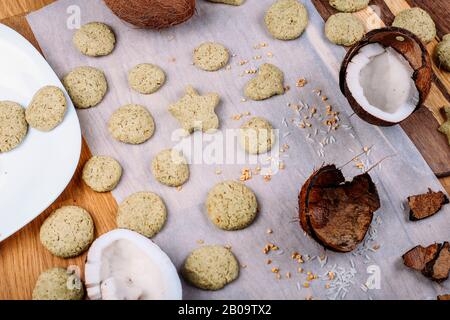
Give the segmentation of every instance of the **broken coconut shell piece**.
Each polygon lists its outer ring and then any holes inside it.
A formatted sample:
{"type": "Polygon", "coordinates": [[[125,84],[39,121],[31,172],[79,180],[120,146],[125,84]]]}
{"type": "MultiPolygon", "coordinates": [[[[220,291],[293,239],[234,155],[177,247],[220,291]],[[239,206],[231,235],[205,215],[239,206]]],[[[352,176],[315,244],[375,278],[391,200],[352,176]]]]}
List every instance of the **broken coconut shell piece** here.
{"type": "Polygon", "coordinates": [[[357,176],[350,182],[346,182],[341,170],[334,165],[327,165],[314,172],[302,187],[299,196],[299,212],[300,224],[304,231],[326,248],[340,252],[348,252],[354,250],[364,238],[372,221],[374,212],[380,207],[380,199],[376,188],[369,174],[365,173],[357,176]]]}
{"type": "Polygon", "coordinates": [[[442,191],[434,192],[430,189],[429,189],[428,193],[417,195],[411,196],[407,198],[410,209],[410,215],[409,217],[411,221],[415,221],[424,219],[434,215],[441,210],[442,206],[449,203],[449,199],[442,191]]]}
{"type": "Polygon", "coordinates": [[[443,294],[445,295],[441,295],[437,296],[437,300],[446,301],[450,301],[450,294],[443,294]]]}
{"type": "Polygon", "coordinates": [[[351,107],[358,116],[369,123],[381,126],[390,126],[401,122],[407,118],[422,105],[429,93],[431,86],[432,73],[430,57],[425,47],[417,36],[404,29],[393,27],[372,30],[366,34],[362,40],[349,49],[343,61],[340,72],[340,86],[341,90],[348,100],[351,107]]]}
{"type": "Polygon", "coordinates": [[[441,244],[433,244],[427,247],[417,246],[405,253],[402,257],[405,265],[415,270],[420,272],[427,277],[435,281],[440,282],[444,281],[448,278],[450,270],[450,246],[448,242],[445,242],[441,244]]]}

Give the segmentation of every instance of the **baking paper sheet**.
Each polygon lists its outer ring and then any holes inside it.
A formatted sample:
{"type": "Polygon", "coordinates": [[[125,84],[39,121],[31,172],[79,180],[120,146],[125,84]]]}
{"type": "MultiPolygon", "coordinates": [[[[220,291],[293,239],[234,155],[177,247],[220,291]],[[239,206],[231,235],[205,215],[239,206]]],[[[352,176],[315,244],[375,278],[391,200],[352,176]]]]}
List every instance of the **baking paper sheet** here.
{"type": "MultiPolygon", "coordinates": [[[[450,222],[450,208],[445,208],[436,216],[421,222],[410,222],[404,202],[407,196],[426,192],[428,187],[440,191],[442,187],[415,147],[400,127],[380,128],[367,124],[355,116],[338,87],[337,73],[346,50],[328,43],[323,34],[324,22],[310,1],[305,1],[311,20],[305,33],[297,40],[285,42],[272,39],[264,27],[263,16],[272,0],[249,0],[241,7],[214,4],[199,0],[195,16],[185,24],[162,31],[141,30],[124,23],[112,14],[101,0],[61,0],[27,16],[28,20],[48,62],[61,77],[77,66],[88,65],[103,69],[108,80],[109,92],[99,106],[78,112],[84,136],[93,153],[113,156],[120,161],[125,170],[122,180],[113,193],[119,203],[132,192],[147,190],[160,194],[167,204],[169,215],[167,225],[153,240],[166,251],[179,269],[190,250],[198,247],[200,243],[230,245],[243,266],[238,280],[216,292],[201,291],[183,282],[184,299],[302,299],[311,296],[315,298],[402,299],[427,299],[449,290],[448,281],[438,285],[402,265],[401,255],[415,245],[449,240],[450,222]],[[150,170],[151,159],[161,150],[176,145],[171,139],[173,131],[179,128],[178,122],[167,112],[168,105],[182,97],[186,85],[192,85],[202,93],[219,92],[222,101],[217,110],[221,123],[221,130],[237,128],[248,116],[238,121],[232,119],[233,115],[248,112],[253,116],[265,116],[280,132],[280,147],[287,143],[290,148],[279,156],[287,166],[266,183],[259,175],[246,182],[256,193],[260,209],[259,216],[251,226],[241,231],[228,232],[217,229],[208,219],[203,205],[208,191],[216,182],[239,178],[241,169],[247,165],[191,164],[191,178],[180,191],[162,185],[155,181],[150,170]],[[345,164],[366,146],[372,148],[368,156],[362,156],[361,160],[368,168],[384,157],[391,156],[370,172],[381,196],[381,209],[377,211],[367,244],[354,253],[342,254],[327,251],[306,236],[296,220],[298,207],[297,195],[302,184],[312,171],[325,163],[345,164]],[[112,139],[107,130],[107,121],[114,110],[127,103],[138,103],[148,107],[156,122],[156,134],[147,142],[138,146],[125,145],[112,139]],[[112,55],[99,58],[84,57],[73,47],[72,38],[79,13],[81,25],[91,21],[101,21],[110,25],[116,33],[117,45],[112,55]],[[244,85],[253,75],[245,74],[245,70],[256,68],[264,62],[273,63],[283,70],[290,89],[286,94],[261,102],[242,102],[244,85]],[[298,113],[288,107],[288,103],[316,106],[323,115],[327,103],[340,112],[341,128],[330,133],[336,141],[324,147],[324,157],[320,156],[320,142],[331,135],[320,132],[315,136],[315,129],[324,130],[316,118],[311,129],[300,129],[296,124],[307,112],[298,113]],[[155,94],[144,96],[129,89],[127,82],[128,69],[142,62],[157,63],[167,73],[167,83],[155,94]],[[233,54],[230,63],[231,68],[212,73],[201,71],[192,65],[192,50],[204,41],[221,41],[233,54]],[[325,278],[311,281],[310,288],[303,288],[307,271],[322,276],[335,267],[343,278],[333,282],[325,278]],[[300,265],[290,257],[294,250],[312,259],[300,265]],[[270,241],[281,249],[265,255],[261,250],[270,241]],[[295,85],[299,78],[307,78],[308,84],[300,89],[295,85]],[[325,104],[313,91],[317,87],[328,99],[325,104]],[[375,288],[367,290],[362,287],[369,279],[375,288]],[[280,268],[281,280],[270,270],[275,267],[280,268]],[[326,264],[318,262],[321,255],[328,257],[326,264]],[[373,252],[367,249],[380,244],[380,249],[373,252]],[[325,289],[327,283],[342,289],[325,289]],[[266,47],[255,49],[262,42],[268,43],[266,47]],[[242,60],[250,60],[246,65],[239,65],[242,60]],[[298,273],[298,267],[302,267],[305,273],[298,273]],[[265,264],[271,258],[272,264],[265,264]]],[[[352,162],[343,169],[348,179],[361,172],[352,162]]]]}

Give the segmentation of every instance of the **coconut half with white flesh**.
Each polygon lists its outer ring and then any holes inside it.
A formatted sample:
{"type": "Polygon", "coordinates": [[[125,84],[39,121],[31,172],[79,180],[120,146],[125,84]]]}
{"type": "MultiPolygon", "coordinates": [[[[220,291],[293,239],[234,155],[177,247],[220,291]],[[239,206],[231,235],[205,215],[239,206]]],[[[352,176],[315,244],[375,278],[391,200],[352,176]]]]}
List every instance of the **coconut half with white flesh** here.
{"type": "Polygon", "coordinates": [[[87,295],[92,300],[180,300],[182,296],[182,287],[177,271],[170,259],[156,244],[149,239],[135,232],[124,229],[116,229],[104,234],[94,241],[89,250],[85,267],[85,275],[87,295]]]}
{"type": "Polygon", "coordinates": [[[382,126],[390,126],[401,122],[410,116],[425,100],[429,93],[431,86],[432,73],[430,59],[426,49],[422,43],[413,33],[400,28],[388,27],[371,31],[358,43],[349,50],[342,64],[340,72],[340,88],[349,101],[350,105],[358,116],[369,123],[382,126]]]}

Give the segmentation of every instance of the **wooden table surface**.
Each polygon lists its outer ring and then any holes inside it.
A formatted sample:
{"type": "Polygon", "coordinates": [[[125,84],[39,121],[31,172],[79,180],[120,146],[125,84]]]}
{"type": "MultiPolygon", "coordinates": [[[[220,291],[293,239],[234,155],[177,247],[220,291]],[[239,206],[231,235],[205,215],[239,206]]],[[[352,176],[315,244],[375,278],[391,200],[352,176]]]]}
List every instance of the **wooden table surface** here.
{"type": "MultiPolygon", "coordinates": [[[[62,205],[73,204],[79,205],[91,212],[101,212],[101,215],[94,215],[97,234],[101,234],[115,227],[115,216],[117,204],[111,193],[95,193],[81,181],[81,168],[91,155],[89,148],[83,139],[82,151],[78,167],[72,180],[66,189],[53,205],[31,223],[9,238],[0,243],[0,299],[29,299],[36,280],[40,272],[50,267],[59,266],[66,267],[70,265],[78,265],[82,271],[85,258],[85,254],[77,258],[64,260],[53,256],[41,247],[39,240],[39,230],[42,223],[49,214],[56,208],[62,205]]],[[[425,1],[415,0],[372,0],[373,3],[379,5],[384,23],[389,23],[398,12],[410,6],[419,6],[427,10],[432,16],[437,25],[439,39],[443,35],[450,32],[450,2],[446,0],[429,0],[425,1]]],[[[22,34],[34,45],[40,48],[24,16],[29,13],[55,1],[56,0],[1,0],[0,5],[0,20],[22,34]]],[[[430,119],[441,123],[443,119],[438,108],[449,104],[450,75],[435,68],[435,77],[433,91],[425,105],[435,119],[430,119]]],[[[325,0],[312,0],[321,14],[325,18],[332,13],[325,0]]],[[[445,188],[450,194],[450,177],[439,178],[445,188]]],[[[427,47],[431,52],[438,41],[435,41],[427,47]]],[[[401,127],[408,133],[408,129],[405,125],[401,127]]],[[[422,152],[426,160],[428,155],[422,152]]],[[[449,152],[448,148],[443,152],[449,152]]],[[[421,142],[413,141],[417,144],[421,142]]]]}

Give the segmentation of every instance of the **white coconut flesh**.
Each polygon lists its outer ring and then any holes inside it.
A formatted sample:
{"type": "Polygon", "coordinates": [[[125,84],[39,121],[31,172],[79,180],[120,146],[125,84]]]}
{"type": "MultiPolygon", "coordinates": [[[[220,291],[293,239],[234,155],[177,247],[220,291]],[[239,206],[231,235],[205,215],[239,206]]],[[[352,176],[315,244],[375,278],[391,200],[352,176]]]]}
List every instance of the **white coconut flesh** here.
{"type": "Polygon", "coordinates": [[[89,250],[85,267],[86,286],[88,297],[93,300],[165,300],[169,299],[178,300],[182,299],[182,292],[181,283],[176,269],[167,255],[154,243],[149,239],[133,231],[122,229],[117,229],[104,234],[93,242],[89,250]]]}
{"type": "Polygon", "coordinates": [[[347,85],[353,97],[364,110],[378,119],[393,123],[398,123],[405,119],[415,110],[420,98],[418,90],[413,79],[414,70],[403,56],[391,47],[384,47],[376,42],[365,46],[352,58],[347,68],[347,73],[346,77],[347,85]]]}

